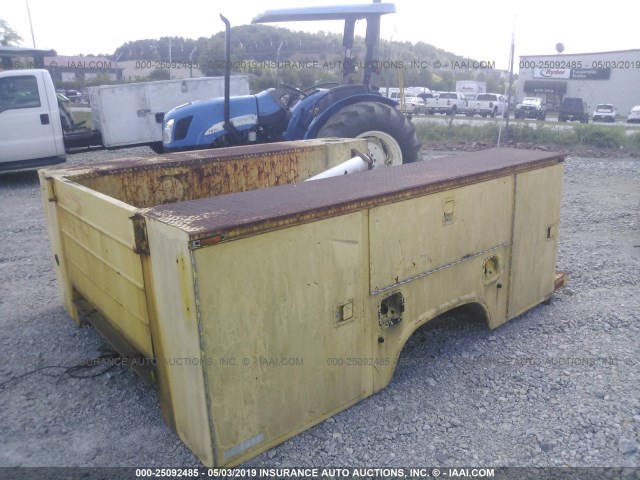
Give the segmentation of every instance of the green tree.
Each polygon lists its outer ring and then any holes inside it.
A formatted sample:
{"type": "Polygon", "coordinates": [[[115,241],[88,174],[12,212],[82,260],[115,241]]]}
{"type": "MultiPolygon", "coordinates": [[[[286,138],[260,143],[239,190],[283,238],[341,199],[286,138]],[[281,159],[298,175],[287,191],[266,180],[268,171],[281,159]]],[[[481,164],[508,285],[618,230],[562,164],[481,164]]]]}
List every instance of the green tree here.
{"type": "Polygon", "coordinates": [[[12,29],[6,21],[0,18],[0,45],[5,46],[18,46],[22,42],[22,38],[16,31],[12,29]]]}

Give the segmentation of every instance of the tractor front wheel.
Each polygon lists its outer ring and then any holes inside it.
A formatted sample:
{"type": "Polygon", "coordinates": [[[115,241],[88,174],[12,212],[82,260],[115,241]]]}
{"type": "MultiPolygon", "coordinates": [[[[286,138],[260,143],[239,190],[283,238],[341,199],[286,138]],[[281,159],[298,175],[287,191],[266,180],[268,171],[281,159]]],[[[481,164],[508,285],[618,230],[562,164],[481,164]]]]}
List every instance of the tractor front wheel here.
{"type": "Polygon", "coordinates": [[[318,133],[318,138],[330,137],[363,138],[368,141],[368,153],[374,162],[374,168],[385,166],[393,166],[417,161],[421,145],[416,136],[415,127],[411,121],[397,109],[385,104],[373,102],[360,102],[343,108],[327,120],[325,124],[318,133]]]}

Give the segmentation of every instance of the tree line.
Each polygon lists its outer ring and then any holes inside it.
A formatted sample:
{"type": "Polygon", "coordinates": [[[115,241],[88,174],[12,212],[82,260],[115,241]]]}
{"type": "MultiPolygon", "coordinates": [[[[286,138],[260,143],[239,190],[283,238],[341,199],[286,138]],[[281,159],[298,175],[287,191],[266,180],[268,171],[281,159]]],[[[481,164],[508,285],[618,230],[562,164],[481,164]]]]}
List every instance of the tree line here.
{"type": "MultiPolygon", "coordinates": [[[[341,63],[344,55],[341,35],[324,32],[312,33],[296,31],[265,25],[244,25],[231,28],[231,64],[233,73],[249,74],[251,90],[256,91],[275,86],[277,80],[302,88],[310,86],[316,83],[341,81],[341,63]]],[[[398,87],[401,81],[405,86],[418,86],[440,91],[454,90],[456,80],[478,80],[487,82],[487,91],[499,91],[505,87],[500,73],[492,70],[454,69],[443,67],[454,64],[470,64],[474,60],[453,54],[423,42],[414,43],[381,40],[376,57],[382,67],[375,81],[379,87],[398,87]],[[439,61],[442,68],[432,68],[439,61]]],[[[194,39],[180,37],[140,40],[125,43],[108,57],[116,61],[134,60],[169,61],[195,64],[206,76],[219,76],[224,74],[225,59],[224,54],[225,32],[219,32],[211,37],[194,39]]],[[[364,38],[356,37],[352,55],[358,60],[363,61],[365,54],[364,38]]]]}

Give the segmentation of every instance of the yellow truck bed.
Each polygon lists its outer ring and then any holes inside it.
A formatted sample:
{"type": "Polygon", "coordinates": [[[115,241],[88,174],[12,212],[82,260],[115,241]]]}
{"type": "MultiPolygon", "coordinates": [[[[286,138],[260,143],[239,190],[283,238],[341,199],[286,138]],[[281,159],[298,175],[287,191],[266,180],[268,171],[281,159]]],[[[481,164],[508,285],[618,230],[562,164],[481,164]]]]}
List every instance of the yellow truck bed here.
{"type": "Polygon", "coordinates": [[[474,306],[492,329],[549,298],[563,279],[555,273],[563,156],[548,152],[496,149],[304,183],[304,179],[350,158],[352,148],[365,149],[361,141],[328,139],[184,153],[39,172],[63,304],[78,323],[86,317],[125,355],[138,358],[158,387],[165,420],[206,465],[234,465],[251,458],[387,386],[405,342],[416,329],[438,315],[461,305],[474,306]]]}

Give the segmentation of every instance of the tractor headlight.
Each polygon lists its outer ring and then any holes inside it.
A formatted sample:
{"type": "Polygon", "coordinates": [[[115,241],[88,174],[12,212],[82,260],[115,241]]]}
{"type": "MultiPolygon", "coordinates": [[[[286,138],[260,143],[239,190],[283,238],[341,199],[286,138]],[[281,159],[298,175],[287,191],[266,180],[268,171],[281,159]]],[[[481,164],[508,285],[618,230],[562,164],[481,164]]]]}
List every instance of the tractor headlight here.
{"type": "Polygon", "coordinates": [[[174,119],[169,119],[165,124],[163,130],[163,143],[167,144],[171,142],[173,137],[173,135],[174,119]]]}

